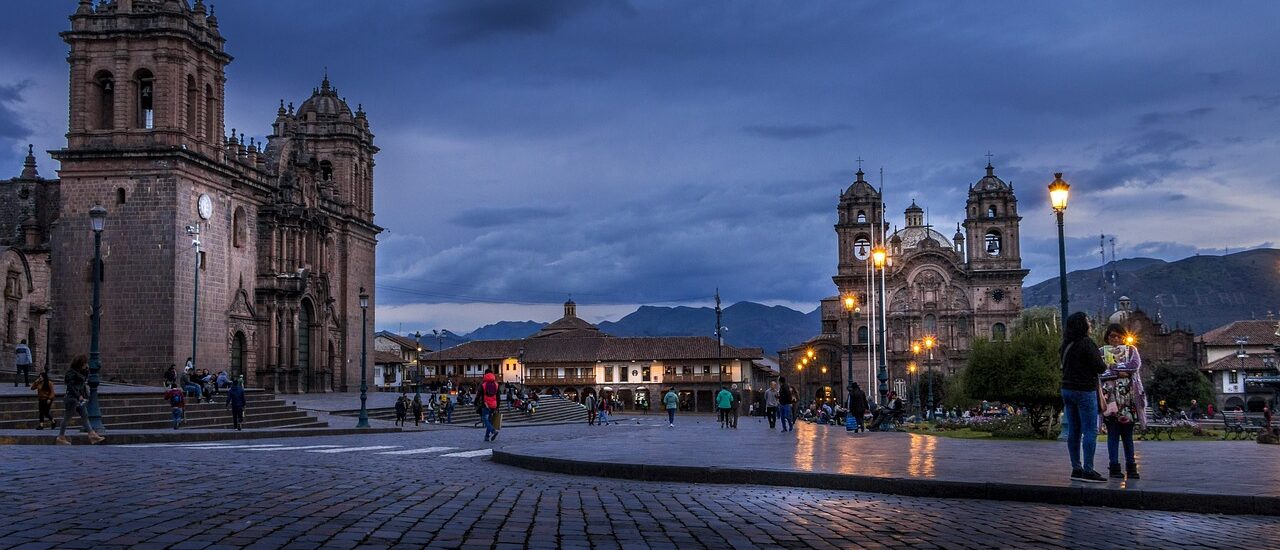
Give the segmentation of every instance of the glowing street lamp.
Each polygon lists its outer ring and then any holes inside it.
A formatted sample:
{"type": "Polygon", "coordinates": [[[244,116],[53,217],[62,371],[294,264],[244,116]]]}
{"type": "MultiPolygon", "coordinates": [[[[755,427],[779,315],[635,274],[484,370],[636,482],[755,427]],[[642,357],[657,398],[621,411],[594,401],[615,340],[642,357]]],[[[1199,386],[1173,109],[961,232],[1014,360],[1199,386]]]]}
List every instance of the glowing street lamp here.
{"type": "MultiPolygon", "coordinates": [[[[887,350],[885,338],[885,288],[885,271],[888,261],[887,250],[882,246],[877,246],[871,252],[874,268],[881,271],[881,290],[878,297],[879,302],[878,307],[872,314],[879,317],[878,336],[878,347],[880,354],[877,370],[878,391],[881,405],[886,402],[888,390],[887,357],[887,350]]],[[[873,278],[875,272],[873,268],[872,274],[873,278]]]]}
{"type": "Polygon", "coordinates": [[[854,373],[853,356],[853,326],[856,318],[860,316],[860,307],[858,307],[857,296],[851,293],[844,296],[844,305],[847,315],[847,342],[846,351],[848,367],[848,382],[846,396],[846,402],[849,402],[853,394],[854,373]]]}
{"type": "Polygon", "coordinates": [[[933,378],[933,349],[936,344],[936,339],[931,335],[923,338],[923,344],[928,353],[928,371],[929,375],[928,388],[929,392],[928,397],[928,406],[927,417],[931,419],[933,418],[935,406],[934,399],[933,378]]]}
{"type": "Polygon", "coordinates": [[[1064,212],[1067,206],[1070,185],[1062,179],[1062,173],[1055,173],[1055,179],[1048,187],[1052,209],[1055,212],[1058,230],[1060,270],[1060,296],[1062,323],[1064,328],[1068,315],[1068,293],[1067,289],[1064,228],[1064,212]]]}

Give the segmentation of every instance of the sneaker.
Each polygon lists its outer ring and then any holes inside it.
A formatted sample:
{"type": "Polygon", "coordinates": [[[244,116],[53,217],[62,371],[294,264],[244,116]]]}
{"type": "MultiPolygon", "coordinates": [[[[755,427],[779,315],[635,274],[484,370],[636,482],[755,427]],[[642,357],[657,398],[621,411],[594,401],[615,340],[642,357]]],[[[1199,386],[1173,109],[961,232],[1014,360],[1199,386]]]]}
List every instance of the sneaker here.
{"type": "Polygon", "coordinates": [[[1137,469],[1136,464],[1131,464],[1126,466],[1126,468],[1128,479],[1140,479],[1140,475],[1137,469]]]}
{"type": "Polygon", "coordinates": [[[1109,466],[1109,477],[1115,479],[1124,479],[1125,476],[1121,469],[1120,464],[1113,464],[1109,466]]]}
{"type": "Polygon", "coordinates": [[[1081,481],[1095,483],[1100,483],[1105,482],[1108,480],[1097,472],[1092,470],[1084,471],[1083,477],[1079,480],[1081,481]]]}
{"type": "Polygon", "coordinates": [[[88,437],[91,444],[96,444],[106,439],[104,437],[99,435],[95,432],[90,432],[88,437]]]}
{"type": "Polygon", "coordinates": [[[56,439],[56,444],[61,445],[71,445],[71,442],[64,436],[58,436],[56,439]]]}
{"type": "Polygon", "coordinates": [[[490,440],[491,441],[496,441],[497,435],[498,437],[498,432],[495,431],[490,440]]]}
{"type": "Polygon", "coordinates": [[[674,426],[674,424],[673,423],[669,423],[669,428],[673,428],[674,426]]]}
{"type": "Polygon", "coordinates": [[[1085,481],[1084,469],[1074,468],[1073,469],[1070,476],[1070,480],[1081,481],[1085,481]]]}

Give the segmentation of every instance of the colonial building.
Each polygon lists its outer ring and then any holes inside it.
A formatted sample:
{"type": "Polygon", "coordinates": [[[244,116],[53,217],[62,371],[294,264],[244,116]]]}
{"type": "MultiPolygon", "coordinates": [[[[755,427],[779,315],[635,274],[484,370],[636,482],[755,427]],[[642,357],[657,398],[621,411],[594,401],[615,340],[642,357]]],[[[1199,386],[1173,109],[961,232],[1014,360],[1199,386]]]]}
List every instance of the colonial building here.
{"type": "Polygon", "coordinates": [[[4,276],[3,295],[0,299],[0,317],[3,321],[0,352],[0,371],[16,372],[14,347],[25,340],[33,353],[33,374],[44,367],[47,355],[46,337],[52,312],[49,293],[50,281],[50,256],[49,229],[57,214],[59,183],[56,179],[46,179],[39,176],[32,147],[28,145],[28,151],[21,174],[9,180],[0,180],[0,275],[4,276]]]}
{"type": "MultiPolygon", "coordinates": [[[[97,204],[108,209],[102,240],[103,259],[101,348],[104,380],[159,383],[165,367],[193,355],[198,367],[244,374],[249,383],[283,393],[355,388],[360,373],[361,288],[373,298],[376,235],[382,230],[372,222],[374,141],[363,109],[352,111],[326,77],[296,110],[282,101],[264,144],[224,129],[226,67],[231,61],[216,19],[199,0],[116,0],[97,3],[81,0],[62,39],[69,45],[69,124],[66,147],[50,153],[61,163],[60,180],[40,180],[32,170],[8,185],[27,197],[6,232],[22,232],[24,254],[42,245],[50,250],[52,321],[51,349],[55,368],[88,351],[93,243],[87,212],[97,204]]],[[[49,306],[27,304],[25,313],[44,320],[49,306]]],[[[22,325],[38,335],[39,320],[22,325]]],[[[375,326],[370,306],[367,327],[375,326]]]]}
{"type": "Polygon", "coordinates": [[[905,210],[905,227],[889,232],[881,192],[865,181],[860,169],[854,182],[841,194],[837,208],[837,273],[832,277],[838,294],[821,300],[822,333],[797,346],[779,351],[784,375],[802,389],[802,401],[842,399],[849,384],[849,345],[853,349],[854,378],[873,400],[878,397],[875,367],[869,362],[868,348],[877,331],[872,330],[877,295],[870,293],[870,279],[874,277],[877,293],[883,276],[885,292],[888,389],[901,388],[910,383],[909,365],[948,375],[963,367],[974,338],[1004,340],[1022,308],[1022,282],[1028,271],[1021,267],[1019,217],[1013,186],[996,176],[989,163],[985,175],[969,187],[964,220],[950,239],[926,222],[923,208],[914,202],[905,210]],[[870,256],[874,246],[884,243],[888,256],[884,270],[876,269],[870,256]],[[937,342],[931,353],[914,354],[912,344],[930,336],[937,342]],[[861,310],[852,318],[842,305],[844,296],[855,296],[861,310]]]}
{"type": "Polygon", "coordinates": [[[402,336],[389,331],[377,331],[373,342],[374,356],[373,385],[379,388],[398,388],[410,384],[419,362],[419,356],[424,350],[419,341],[410,336],[402,336]]]}
{"type": "Polygon", "coordinates": [[[712,412],[714,395],[723,384],[743,394],[743,410],[763,392],[772,374],[768,367],[756,362],[764,357],[761,348],[738,348],[726,345],[717,350],[717,340],[707,337],[614,337],[600,331],[598,327],[576,316],[576,305],[571,300],[565,304],[565,316],[547,325],[537,333],[525,339],[474,341],[422,356],[428,382],[439,383],[449,380],[459,387],[477,384],[487,369],[493,371],[502,382],[580,401],[588,394],[621,401],[625,409],[660,408],[659,401],[668,388],[676,387],[683,410],[712,412]]]}
{"type": "Polygon", "coordinates": [[[1155,369],[1162,366],[1191,366],[1198,365],[1197,351],[1194,332],[1186,328],[1170,327],[1157,318],[1153,319],[1142,309],[1134,307],[1131,300],[1126,296],[1120,296],[1117,309],[1107,321],[1119,324],[1135,337],[1142,358],[1144,379],[1150,379],[1154,374],[1155,369]]]}
{"type": "Polygon", "coordinates": [[[1197,339],[1200,352],[1200,368],[1209,377],[1215,392],[1215,406],[1220,410],[1234,410],[1238,408],[1250,412],[1260,413],[1265,405],[1275,406],[1276,386],[1260,384],[1249,380],[1265,378],[1273,380],[1280,376],[1277,358],[1276,347],[1280,345],[1280,328],[1274,320],[1241,320],[1207,331],[1197,339]]]}

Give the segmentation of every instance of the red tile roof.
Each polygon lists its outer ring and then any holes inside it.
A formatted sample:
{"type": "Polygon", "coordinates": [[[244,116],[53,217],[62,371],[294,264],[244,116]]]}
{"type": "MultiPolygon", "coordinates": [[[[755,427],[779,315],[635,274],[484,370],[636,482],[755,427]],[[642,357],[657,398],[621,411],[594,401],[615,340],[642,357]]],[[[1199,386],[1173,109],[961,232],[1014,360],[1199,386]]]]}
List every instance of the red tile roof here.
{"type": "Polygon", "coordinates": [[[1277,355],[1273,353],[1250,353],[1243,361],[1234,355],[1223,357],[1204,366],[1202,370],[1210,371],[1231,370],[1274,370],[1275,368],[1266,364],[1265,359],[1268,358],[1275,360],[1277,355]]]}
{"type": "MultiPolygon", "coordinates": [[[[423,360],[435,362],[485,360],[516,358],[523,348],[524,363],[593,363],[599,361],[639,361],[716,360],[716,339],[708,337],[603,337],[533,338],[521,340],[493,340],[468,342],[442,351],[424,355],[423,360]]],[[[736,359],[750,360],[764,358],[762,348],[739,348],[726,345],[721,348],[721,357],[727,360],[736,359]]]]}
{"type": "Polygon", "coordinates": [[[399,353],[378,350],[374,352],[374,364],[402,364],[407,362],[399,353]]]}
{"type": "Polygon", "coordinates": [[[1280,338],[1275,335],[1277,328],[1276,320],[1240,320],[1211,330],[1200,336],[1198,340],[1209,346],[1236,346],[1235,338],[1239,336],[1249,337],[1248,346],[1268,345],[1273,346],[1280,344],[1280,338]]]}

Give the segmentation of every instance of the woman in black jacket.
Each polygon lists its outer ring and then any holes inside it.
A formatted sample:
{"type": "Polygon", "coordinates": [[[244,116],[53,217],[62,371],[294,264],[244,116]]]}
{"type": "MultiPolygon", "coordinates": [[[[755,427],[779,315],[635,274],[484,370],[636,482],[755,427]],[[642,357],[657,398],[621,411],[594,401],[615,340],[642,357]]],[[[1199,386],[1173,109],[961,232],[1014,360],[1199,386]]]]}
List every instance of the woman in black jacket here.
{"type": "Polygon", "coordinates": [[[1090,323],[1085,313],[1077,312],[1068,317],[1064,325],[1064,338],[1060,350],[1062,365],[1061,392],[1064,404],[1064,415],[1069,422],[1067,438],[1072,469],[1071,480],[1090,482],[1106,482],[1105,478],[1094,470],[1093,463],[1097,440],[1098,408],[1098,376],[1107,370],[1097,345],[1089,336],[1090,323]]]}

